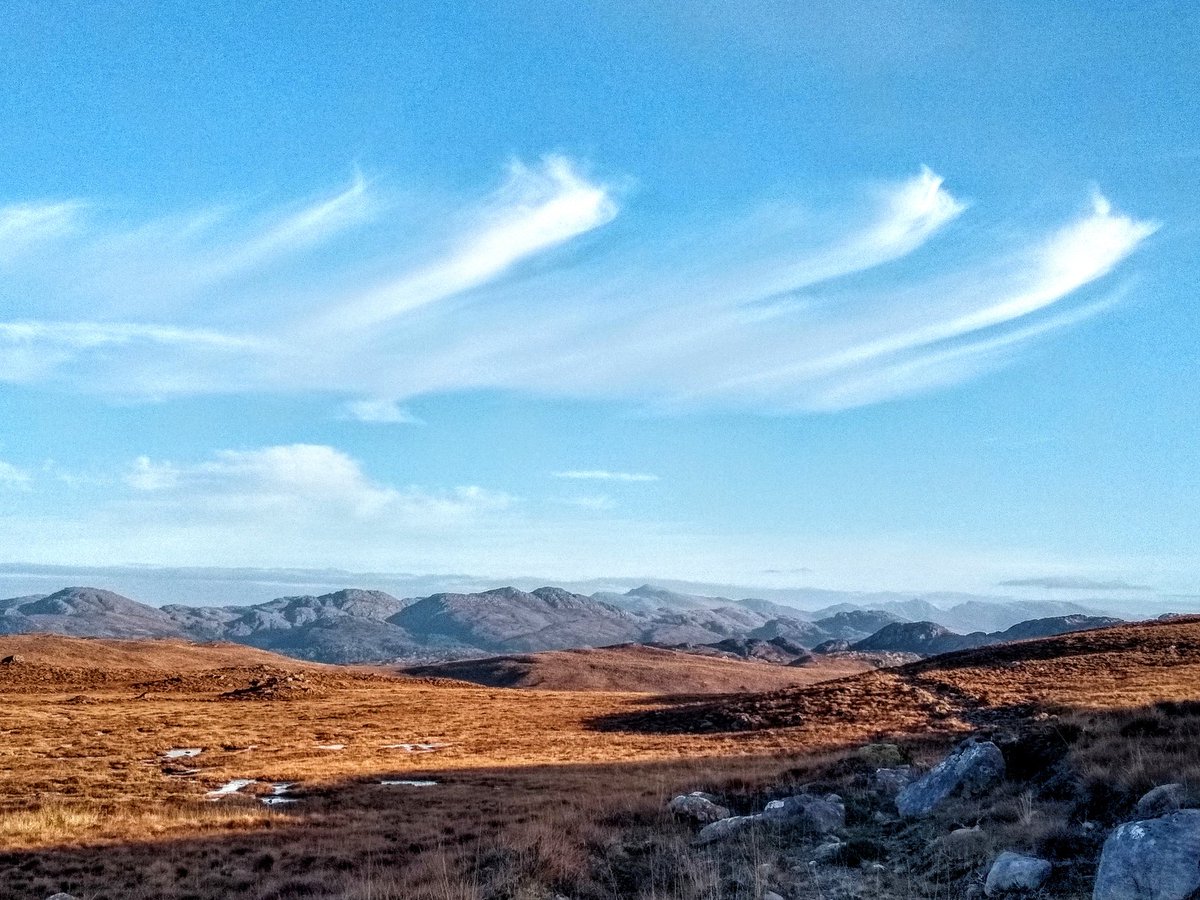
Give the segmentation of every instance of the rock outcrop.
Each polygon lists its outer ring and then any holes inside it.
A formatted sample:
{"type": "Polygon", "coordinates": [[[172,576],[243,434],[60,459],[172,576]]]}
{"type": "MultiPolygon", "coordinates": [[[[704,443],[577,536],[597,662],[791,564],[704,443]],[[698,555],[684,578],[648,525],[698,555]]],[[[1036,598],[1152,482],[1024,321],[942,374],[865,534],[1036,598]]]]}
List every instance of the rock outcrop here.
{"type": "Polygon", "coordinates": [[[896,799],[897,809],[904,818],[914,818],[928,815],[948,799],[955,795],[972,796],[990,788],[1002,780],[1005,774],[1004,758],[998,747],[993,742],[979,742],[972,738],[960,744],[957,749],[924,776],[901,790],[896,799]]]}
{"type": "Polygon", "coordinates": [[[1028,893],[1038,890],[1050,876],[1053,864],[1046,860],[1009,851],[1005,851],[996,859],[988,873],[984,890],[986,896],[991,897],[1014,893],[1028,893]]]}
{"type": "Polygon", "coordinates": [[[1182,810],[1163,817],[1126,823],[1115,828],[1104,844],[1093,890],[1093,900],[1190,900],[1200,892],[1200,810],[1182,810]]]}
{"type": "Polygon", "coordinates": [[[1179,783],[1170,783],[1155,787],[1145,794],[1137,803],[1135,814],[1137,819],[1142,820],[1162,817],[1179,810],[1183,806],[1184,792],[1184,786],[1179,783]]]}
{"type": "Polygon", "coordinates": [[[845,807],[841,797],[831,793],[819,798],[805,794],[795,795],[768,803],[762,814],[763,818],[770,821],[801,825],[821,834],[825,834],[844,827],[845,823],[845,807]]]}
{"type": "Polygon", "coordinates": [[[715,803],[713,799],[701,792],[695,792],[691,794],[677,796],[669,802],[668,809],[676,816],[702,824],[708,824],[730,817],[730,811],[726,808],[715,803]]]}

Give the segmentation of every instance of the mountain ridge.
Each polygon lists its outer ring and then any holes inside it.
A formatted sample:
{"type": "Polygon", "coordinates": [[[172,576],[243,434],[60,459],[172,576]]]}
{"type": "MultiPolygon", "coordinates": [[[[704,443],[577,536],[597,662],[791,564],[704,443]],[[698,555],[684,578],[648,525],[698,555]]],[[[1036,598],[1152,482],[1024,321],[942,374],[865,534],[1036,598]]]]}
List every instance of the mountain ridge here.
{"type": "MultiPolygon", "coordinates": [[[[88,637],[169,637],[203,641],[226,640],[313,661],[343,663],[406,660],[417,663],[510,653],[526,653],[621,644],[668,645],[714,645],[726,640],[787,641],[807,650],[830,641],[854,643],[872,638],[883,628],[910,624],[894,610],[926,611],[930,605],[920,599],[889,610],[828,607],[818,613],[833,612],[814,619],[781,604],[752,598],[741,600],[679,593],[645,584],[619,595],[602,592],[590,596],[549,585],[526,591],[510,586],[472,593],[443,592],[419,598],[399,598],[380,590],[344,588],[324,594],[287,596],[251,605],[201,606],[171,604],[158,608],[100,588],[70,587],[53,593],[0,600],[0,633],[46,632],[88,637]]],[[[961,649],[970,638],[947,630],[926,647],[961,649]]],[[[1042,617],[1006,639],[1040,635],[1038,629],[1063,627],[1042,617]]],[[[1023,605],[991,611],[991,620],[1006,621],[1031,607],[1023,605]]],[[[880,646],[884,651],[919,652],[906,647],[880,646]]],[[[1082,622],[1088,614],[1071,613],[1082,622]]]]}

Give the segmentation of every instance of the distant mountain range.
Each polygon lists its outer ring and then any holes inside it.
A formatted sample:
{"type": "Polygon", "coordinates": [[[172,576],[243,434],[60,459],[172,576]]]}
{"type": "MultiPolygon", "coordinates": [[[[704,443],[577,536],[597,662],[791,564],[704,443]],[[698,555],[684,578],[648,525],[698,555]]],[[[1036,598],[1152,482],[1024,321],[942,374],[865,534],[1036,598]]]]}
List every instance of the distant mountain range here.
{"type": "Polygon", "coordinates": [[[989,603],[970,599],[943,609],[926,600],[884,601],[879,609],[864,609],[845,602],[810,613],[766,599],[732,599],[680,593],[647,584],[624,593],[602,592],[589,596],[550,586],[528,592],[507,587],[472,593],[440,593],[421,598],[400,599],[382,591],[345,589],[317,596],[293,596],[242,606],[150,606],[109,591],[87,587],[66,588],[55,593],[0,600],[0,633],[50,632],[76,636],[123,637],[178,637],[201,641],[224,640],[323,662],[428,661],[630,643],[666,645],[710,645],[733,639],[809,648],[829,642],[847,642],[853,649],[929,653],[1024,637],[1032,637],[1116,622],[1070,603],[1023,601],[989,603]],[[952,624],[963,622],[993,630],[956,634],[952,624]],[[861,645],[866,639],[877,640],[879,647],[861,645]]]}

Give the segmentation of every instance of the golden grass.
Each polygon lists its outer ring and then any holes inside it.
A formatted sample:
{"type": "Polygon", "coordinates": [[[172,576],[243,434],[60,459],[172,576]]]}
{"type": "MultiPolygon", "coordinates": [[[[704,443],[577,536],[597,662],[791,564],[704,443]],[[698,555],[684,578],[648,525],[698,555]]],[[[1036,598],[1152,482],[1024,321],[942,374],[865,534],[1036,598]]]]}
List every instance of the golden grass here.
{"type": "MultiPolygon", "coordinates": [[[[688,849],[689,831],[665,816],[664,801],[678,791],[702,788],[724,793],[743,811],[760,808],[769,789],[823,777],[848,749],[884,734],[898,735],[920,759],[932,760],[958,731],[1028,723],[1032,714],[1071,708],[1085,735],[1071,747],[1072,766],[1096,793],[1109,783],[1122,804],[1162,779],[1200,783],[1193,721],[1147,704],[1196,698],[1200,678],[1200,623],[1177,623],[1122,629],[964,655],[806,688],[700,702],[627,693],[506,690],[391,678],[306,666],[302,689],[283,700],[226,700],[221,695],[272,676],[276,662],[247,661],[224,649],[214,668],[195,667],[182,679],[163,678],[163,663],[97,671],[27,662],[0,674],[0,881],[7,897],[40,899],[62,889],[88,900],[332,897],[427,900],[569,896],[577,900],[711,900],[728,896],[731,875],[789,865],[784,846],[739,844],[716,854],[688,849]],[[170,777],[161,753],[173,747],[205,747],[194,777],[170,777]],[[254,796],[278,781],[296,782],[297,805],[267,808],[254,796]],[[205,792],[234,777],[259,780],[241,796],[208,803],[205,792]],[[437,779],[437,788],[385,788],[380,780],[412,777],[437,779]],[[384,746],[406,742],[445,743],[434,753],[415,754],[384,746]]],[[[1052,801],[1014,783],[982,806],[951,813],[990,822],[988,841],[952,844],[918,830],[910,838],[930,872],[904,888],[894,879],[888,889],[920,897],[981,865],[1000,839],[1022,847],[1053,839],[1065,813],[1052,801]]],[[[805,891],[828,893],[831,887],[815,875],[805,891]]],[[[154,657],[155,644],[136,651],[154,657]]]]}

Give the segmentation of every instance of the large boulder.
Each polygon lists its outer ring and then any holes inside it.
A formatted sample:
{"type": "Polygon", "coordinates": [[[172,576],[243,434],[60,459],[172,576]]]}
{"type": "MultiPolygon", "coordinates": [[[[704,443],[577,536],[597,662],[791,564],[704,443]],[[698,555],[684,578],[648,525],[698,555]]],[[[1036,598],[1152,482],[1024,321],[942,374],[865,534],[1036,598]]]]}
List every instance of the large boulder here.
{"type": "Polygon", "coordinates": [[[896,799],[897,810],[907,819],[928,815],[949,798],[956,795],[972,796],[988,790],[1005,777],[1005,763],[1002,753],[994,743],[968,739],[924,776],[901,790],[896,799]]]}
{"type": "Polygon", "coordinates": [[[1038,890],[1045,882],[1051,873],[1052,865],[1049,861],[1040,858],[1028,856],[1009,851],[1005,851],[995,860],[987,876],[984,889],[985,895],[990,897],[1013,893],[1026,893],[1038,890]]]}
{"type": "Polygon", "coordinates": [[[795,795],[768,803],[762,814],[763,818],[769,821],[801,825],[821,834],[825,834],[843,828],[845,824],[845,808],[841,797],[832,793],[820,798],[805,794],[795,795]]]}
{"type": "Polygon", "coordinates": [[[1179,783],[1170,783],[1155,787],[1145,794],[1137,803],[1135,813],[1137,819],[1142,820],[1162,817],[1180,809],[1183,805],[1185,791],[1183,785],[1179,783]]]}
{"type": "Polygon", "coordinates": [[[676,816],[702,824],[709,824],[729,817],[730,813],[728,809],[715,803],[712,799],[700,792],[695,792],[691,794],[677,796],[669,802],[668,809],[676,816]]]}
{"type": "Polygon", "coordinates": [[[762,820],[762,815],[748,815],[728,817],[709,824],[700,830],[693,842],[693,846],[702,846],[730,838],[762,820]]]}
{"type": "Polygon", "coordinates": [[[919,778],[921,773],[914,767],[909,765],[876,769],[872,781],[874,788],[887,797],[894,798],[903,790],[919,778]]]}
{"type": "Polygon", "coordinates": [[[1189,900],[1200,893],[1200,810],[1182,810],[1163,817],[1126,823],[1114,829],[1104,844],[1093,890],[1093,900],[1189,900]]]}

